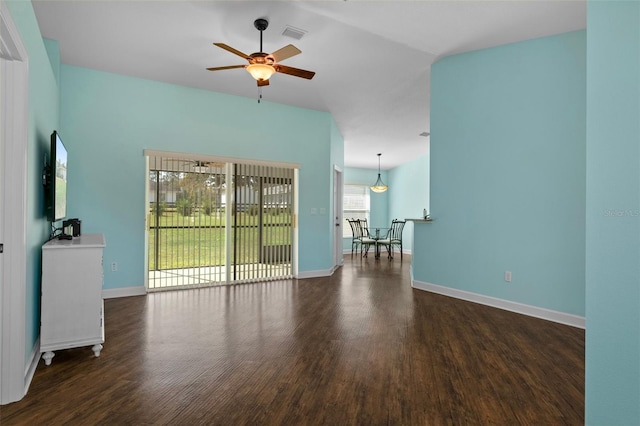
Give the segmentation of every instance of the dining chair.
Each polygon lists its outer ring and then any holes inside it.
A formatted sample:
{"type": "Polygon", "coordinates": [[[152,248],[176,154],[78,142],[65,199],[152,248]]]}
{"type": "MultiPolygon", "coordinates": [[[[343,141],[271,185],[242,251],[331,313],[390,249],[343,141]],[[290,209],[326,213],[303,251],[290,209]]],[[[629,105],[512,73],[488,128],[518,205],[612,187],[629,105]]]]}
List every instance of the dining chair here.
{"type": "Polygon", "coordinates": [[[399,246],[400,249],[401,261],[403,256],[403,246],[402,233],[406,222],[394,219],[385,238],[379,240],[377,243],[386,247],[388,252],[388,258],[393,260],[392,250],[394,246],[399,246]]]}
{"type": "Polygon", "coordinates": [[[358,219],[358,225],[360,228],[360,232],[362,236],[361,241],[361,253],[363,257],[367,257],[369,248],[373,245],[374,247],[377,243],[377,240],[372,238],[369,230],[368,223],[367,219],[358,219]]]}
{"type": "Polygon", "coordinates": [[[350,219],[346,218],[351,228],[352,232],[352,251],[351,253],[353,257],[354,249],[356,253],[358,248],[362,243],[362,233],[360,225],[357,219],[350,219]]]}

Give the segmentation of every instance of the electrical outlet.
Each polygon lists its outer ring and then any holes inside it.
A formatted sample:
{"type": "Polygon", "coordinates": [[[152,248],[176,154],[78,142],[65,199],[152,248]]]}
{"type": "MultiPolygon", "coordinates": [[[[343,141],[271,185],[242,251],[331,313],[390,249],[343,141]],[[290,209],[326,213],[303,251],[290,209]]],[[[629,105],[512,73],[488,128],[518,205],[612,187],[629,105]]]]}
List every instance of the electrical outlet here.
{"type": "Polygon", "coordinates": [[[118,266],[117,262],[113,262],[111,265],[111,271],[114,272],[118,271],[118,266]]]}
{"type": "Polygon", "coordinates": [[[505,271],[504,278],[505,281],[509,283],[512,281],[512,275],[511,271],[505,271]]]}

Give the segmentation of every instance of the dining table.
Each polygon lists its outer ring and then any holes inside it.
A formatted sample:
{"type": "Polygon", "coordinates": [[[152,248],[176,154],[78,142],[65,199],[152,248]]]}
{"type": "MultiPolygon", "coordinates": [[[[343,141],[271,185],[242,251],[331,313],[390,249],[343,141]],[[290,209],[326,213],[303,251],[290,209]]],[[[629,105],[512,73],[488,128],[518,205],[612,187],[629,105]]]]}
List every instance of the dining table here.
{"type": "Polygon", "coordinates": [[[366,230],[370,238],[375,241],[375,259],[380,259],[380,246],[379,241],[386,238],[388,234],[389,228],[372,227],[366,230]]]}

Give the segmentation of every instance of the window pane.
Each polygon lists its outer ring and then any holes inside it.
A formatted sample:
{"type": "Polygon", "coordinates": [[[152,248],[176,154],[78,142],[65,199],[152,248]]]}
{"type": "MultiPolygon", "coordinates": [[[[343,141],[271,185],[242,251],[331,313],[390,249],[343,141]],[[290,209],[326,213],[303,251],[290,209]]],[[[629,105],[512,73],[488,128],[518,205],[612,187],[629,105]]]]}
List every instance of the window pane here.
{"type": "Polygon", "coordinates": [[[369,200],[369,187],[365,185],[347,185],[344,185],[343,196],[344,194],[343,205],[343,218],[345,219],[343,228],[343,237],[347,238],[352,236],[352,232],[350,227],[346,221],[346,219],[365,219],[369,220],[369,211],[370,207],[369,200]]]}

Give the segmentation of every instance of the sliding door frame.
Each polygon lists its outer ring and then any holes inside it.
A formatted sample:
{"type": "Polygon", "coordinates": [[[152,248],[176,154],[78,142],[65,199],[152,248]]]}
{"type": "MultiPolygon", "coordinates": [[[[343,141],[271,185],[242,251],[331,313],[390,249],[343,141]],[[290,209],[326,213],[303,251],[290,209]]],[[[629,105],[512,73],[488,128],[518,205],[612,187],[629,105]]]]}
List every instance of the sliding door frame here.
{"type": "MultiPolygon", "coordinates": [[[[233,252],[238,249],[234,242],[236,227],[234,212],[238,208],[237,202],[247,202],[242,197],[238,198],[236,180],[234,180],[238,166],[249,167],[256,166],[256,176],[259,180],[259,187],[263,189],[265,180],[269,174],[263,176],[264,170],[277,169],[290,170],[287,178],[294,192],[289,192],[289,202],[291,214],[289,228],[291,243],[291,254],[289,260],[290,265],[282,265],[290,269],[283,269],[286,273],[282,278],[291,277],[296,278],[298,274],[298,230],[297,226],[298,212],[298,193],[299,165],[295,163],[276,162],[196,154],[149,150],[144,150],[147,184],[145,186],[145,265],[145,285],[148,290],[155,290],[150,285],[149,255],[151,255],[149,242],[150,230],[153,226],[150,222],[151,201],[149,179],[150,173],[159,166],[151,166],[152,161],[155,165],[158,160],[187,161],[213,163],[223,163],[227,185],[224,193],[225,198],[225,243],[223,248],[226,254],[224,263],[225,277],[219,284],[231,284],[238,282],[261,280],[267,280],[280,277],[263,276],[258,275],[249,278],[236,276],[238,265],[237,253],[233,252]]],[[[258,190],[258,202],[259,214],[258,233],[261,237],[264,217],[263,194],[258,190]]],[[[262,262],[262,247],[258,247],[256,256],[259,256],[258,263],[262,262]]],[[[159,202],[159,198],[156,193],[155,202],[159,202]]],[[[279,274],[276,266],[275,274],[279,274]]],[[[172,288],[180,288],[180,285],[172,288]]]]}

